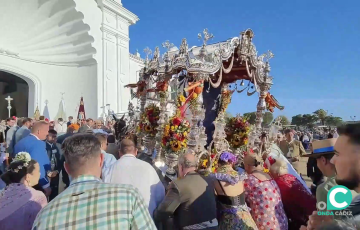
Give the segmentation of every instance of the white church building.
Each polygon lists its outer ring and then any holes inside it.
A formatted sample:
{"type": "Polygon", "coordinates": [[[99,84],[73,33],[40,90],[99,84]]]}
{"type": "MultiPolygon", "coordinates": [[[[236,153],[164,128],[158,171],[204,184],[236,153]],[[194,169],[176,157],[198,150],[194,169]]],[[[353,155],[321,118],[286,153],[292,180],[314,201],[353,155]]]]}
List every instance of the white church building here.
{"type": "Polygon", "coordinates": [[[130,90],[123,86],[127,84],[137,82],[139,73],[144,63],[139,54],[129,54],[129,27],[137,22],[139,18],[122,6],[121,0],[0,0],[0,119],[8,118],[8,102],[4,99],[9,96],[14,99],[11,102],[11,115],[32,117],[38,105],[41,115],[45,109],[49,111],[50,119],[54,119],[59,109],[59,104],[63,95],[66,115],[76,117],[81,95],[84,99],[86,117],[98,118],[102,112],[101,107],[110,104],[110,108],[116,112],[122,112],[127,110],[128,103],[131,99],[130,90]]]}

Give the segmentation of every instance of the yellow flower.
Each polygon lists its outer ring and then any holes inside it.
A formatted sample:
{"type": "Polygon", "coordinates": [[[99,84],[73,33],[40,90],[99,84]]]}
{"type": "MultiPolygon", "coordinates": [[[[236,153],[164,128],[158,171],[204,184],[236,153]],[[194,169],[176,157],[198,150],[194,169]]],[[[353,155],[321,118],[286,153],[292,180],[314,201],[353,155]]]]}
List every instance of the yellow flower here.
{"type": "Polygon", "coordinates": [[[175,127],[173,126],[171,126],[171,131],[174,131],[175,129],[175,127]]]}
{"type": "Polygon", "coordinates": [[[150,125],[146,125],[145,127],[145,131],[150,132],[152,131],[152,127],[150,125]]]}
{"type": "Polygon", "coordinates": [[[264,171],[263,169],[264,173],[269,173],[269,169],[265,169],[264,167],[264,171]]]}
{"type": "Polygon", "coordinates": [[[248,139],[244,140],[244,145],[247,145],[248,143],[248,139]]]}
{"type": "Polygon", "coordinates": [[[174,141],[171,145],[172,150],[175,152],[179,151],[181,148],[182,147],[180,141],[174,141]]]}
{"type": "Polygon", "coordinates": [[[203,160],[202,165],[202,167],[207,167],[208,159],[204,159],[206,160],[203,160]]]}
{"type": "Polygon", "coordinates": [[[178,127],[176,124],[174,129],[176,130],[178,127]]]}
{"type": "Polygon", "coordinates": [[[182,95],[180,95],[179,98],[180,102],[184,103],[186,100],[186,98],[182,95]]]}
{"type": "Polygon", "coordinates": [[[188,133],[185,131],[183,134],[184,137],[187,137],[188,133]]]}

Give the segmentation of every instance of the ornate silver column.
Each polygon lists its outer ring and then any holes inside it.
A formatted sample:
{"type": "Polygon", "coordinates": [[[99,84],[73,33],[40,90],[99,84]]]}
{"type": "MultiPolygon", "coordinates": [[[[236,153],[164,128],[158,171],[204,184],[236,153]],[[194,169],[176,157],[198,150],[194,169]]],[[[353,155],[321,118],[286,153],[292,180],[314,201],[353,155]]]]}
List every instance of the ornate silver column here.
{"type": "MultiPolygon", "coordinates": [[[[144,88],[145,92],[140,95],[140,107],[139,116],[139,120],[140,122],[140,117],[143,112],[144,112],[146,103],[147,96],[146,89],[147,91],[147,87],[144,88]]],[[[144,134],[141,130],[138,134],[137,132],[137,148],[139,149],[143,149],[143,143],[142,145],[144,134]]],[[[144,81],[144,73],[139,73],[141,74],[140,79],[143,79],[144,81]]],[[[142,70],[145,71],[145,70],[146,69],[142,70]]]]}
{"type": "Polygon", "coordinates": [[[167,91],[163,92],[160,92],[160,115],[159,117],[157,130],[158,130],[155,138],[156,142],[155,151],[156,149],[156,157],[155,161],[161,161],[162,159],[162,140],[164,128],[164,124],[168,121],[166,121],[167,115],[166,117],[167,107],[168,97],[169,95],[167,91]]]}
{"type": "Polygon", "coordinates": [[[199,126],[200,116],[202,112],[202,107],[203,101],[202,92],[197,98],[190,102],[191,103],[190,108],[191,114],[192,112],[191,123],[191,127],[190,132],[188,138],[188,148],[193,150],[195,151],[198,143],[200,131],[199,126]]]}
{"type": "Polygon", "coordinates": [[[270,77],[269,76],[270,69],[269,62],[265,62],[264,73],[265,71],[264,76],[263,82],[262,82],[258,84],[260,91],[259,96],[259,100],[257,105],[256,120],[256,128],[259,132],[262,129],[263,115],[266,109],[266,104],[265,99],[268,92],[271,87],[272,83],[272,78],[270,77]]]}

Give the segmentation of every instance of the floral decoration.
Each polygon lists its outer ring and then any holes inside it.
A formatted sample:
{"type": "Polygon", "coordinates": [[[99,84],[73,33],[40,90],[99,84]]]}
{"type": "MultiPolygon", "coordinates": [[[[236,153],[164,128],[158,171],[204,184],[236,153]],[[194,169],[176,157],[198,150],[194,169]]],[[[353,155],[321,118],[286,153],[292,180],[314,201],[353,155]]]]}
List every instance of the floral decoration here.
{"type": "Polygon", "coordinates": [[[224,161],[222,162],[232,163],[236,163],[237,161],[237,159],[235,155],[229,152],[223,152],[220,157],[220,160],[224,161]]]}
{"type": "MultiPolygon", "coordinates": [[[[202,155],[202,156],[199,161],[199,169],[201,170],[205,170],[209,168],[210,167],[210,163],[208,157],[206,155],[202,155]]],[[[218,157],[214,152],[210,157],[212,162],[213,162],[211,166],[211,172],[214,173],[217,171],[218,165],[218,157]]]]}
{"type": "Polygon", "coordinates": [[[19,154],[18,152],[13,160],[13,162],[23,161],[24,162],[29,162],[31,161],[31,157],[29,153],[27,152],[19,152],[19,154]]]}
{"type": "Polygon", "coordinates": [[[187,146],[187,137],[190,130],[190,126],[189,122],[179,116],[179,113],[176,113],[176,115],[170,118],[168,124],[166,124],[164,128],[164,132],[162,140],[162,145],[166,151],[167,152],[179,153],[183,151],[184,151],[187,146]]]}
{"type": "Polygon", "coordinates": [[[250,131],[250,125],[247,120],[247,119],[242,117],[238,115],[238,116],[227,119],[225,130],[227,136],[226,139],[229,143],[232,148],[235,149],[239,148],[248,144],[248,135],[250,131]]]}
{"type": "Polygon", "coordinates": [[[8,169],[8,171],[12,171],[16,173],[20,172],[18,171],[20,170],[24,168],[24,167],[28,167],[30,160],[31,162],[31,157],[29,153],[27,152],[19,152],[15,157],[13,160],[13,162],[23,162],[23,164],[22,165],[18,165],[15,169],[8,169]]]}
{"type": "Polygon", "coordinates": [[[232,95],[234,91],[227,89],[223,90],[222,89],[221,96],[221,101],[220,108],[220,112],[225,113],[227,109],[228,106],[231,102],[232,95]]]}
{"type": "Polygon", "coordinates": [[[138,131],[142,131],[152,136],[155,136],[157,132],[158,123],[157,123],[159,119],[160,111],[159,107],[154,104],[149,104],[145,109],[140,118],[139,127],[138,131]]]}

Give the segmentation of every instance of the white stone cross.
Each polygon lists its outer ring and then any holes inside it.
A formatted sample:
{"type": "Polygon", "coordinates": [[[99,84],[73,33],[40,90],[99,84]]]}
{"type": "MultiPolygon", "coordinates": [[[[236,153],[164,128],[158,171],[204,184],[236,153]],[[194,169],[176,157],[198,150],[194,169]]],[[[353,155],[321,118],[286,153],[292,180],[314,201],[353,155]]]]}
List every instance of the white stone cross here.
{"type": "Polygon", "coordinates": [[[11,101],[14,99],[9,96],[6,98],[5,99],[8,103],[8,108],[7,106],[8,112],[8,117],[12,116],[11,115],[11,107],[12,109],[11,105],[11,101]]]}

